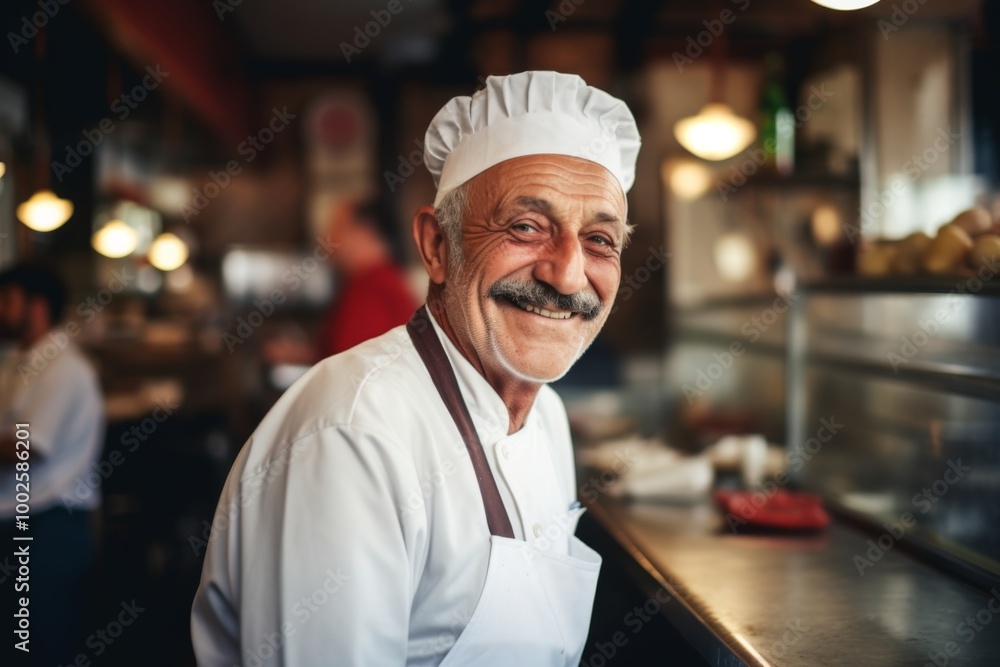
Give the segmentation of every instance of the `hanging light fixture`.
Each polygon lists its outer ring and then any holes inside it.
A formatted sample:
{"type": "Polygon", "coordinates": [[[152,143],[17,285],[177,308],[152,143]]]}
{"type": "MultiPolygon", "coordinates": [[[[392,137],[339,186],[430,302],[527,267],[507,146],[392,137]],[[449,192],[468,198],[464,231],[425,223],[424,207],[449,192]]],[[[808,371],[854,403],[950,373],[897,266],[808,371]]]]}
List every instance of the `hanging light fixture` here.
{"type": "Polygon", "coordinates": [[[707,160],[717,161],[728,159],[745,149],[756,138],[756,128],[752,122],[736,115],[728,105],[720,102],[710,102],[704,106],[696,116],[688,117],[677,122],[674,129],[675,136],[682,146],[697,156],[707,160]]]}
{"type": "Polygon", "coordinates": [[[37,116],[35,120],[36,138],[37,180],[41,187],[32,197],[18,206],[16,210],[17,217],[32,230],[39,232],[48,232],[60,227],[68,221],[74,211],[73,204],[68,200],[59,198],[49,188],[48,166],[50,162],[49,142],[46,135],[44,119],[42,63],[45,55],[45,31],[43,27],[38,29],[35,45],[36,64],[40,72],[36,79],[36,110],[37,116]]]}
{"type": "Polygon", "coordinates": [[[842,11],[850,11],[864,8],[876,4],[880,0],[812,0],[814,3],[827,8],[842,11]]]}
{"type": "Polygon", "coordinates": [[[683,201],[693,201],[703,196],[712,187],[713,175],[712,170],[702,162],[688,158],[666,160],[661,166],[661,176],[664,186],[670,190],[677,198],[683,201]]]}
{"type": "Polygon", "coordinates": [[[51,231],[60,227],[72,216],[73,206],[69,200],[59,198],[50,189],[40,189],[31,198],[19,205],[16,210],[17,217],[27,226],[34,231],[43,232],[51,231]]]}
{"type": "Polygon", "coordinates": [[[162,271],[169,272],[182,266],[186,261],[189,255],[188,245],[175,234],[167,232],[159,235],[153,242],[148,253],[148,259],[153,266],[162,271]]]}
{"type": "Polygon", "coordinates": [[[99,253],[110,258],[121,258],[130,254],[135,250],[138,240],[135,231],[127,224],[120,220],[114,219],[107,223],[92,236],[92,246],[99,253]]]}
{"type": "Polygon", "coordinates": [[[728,282],[738,283],[747,281],[753,277],[758,269],[757,251],[751,239],[743,233],[734,231],[723,234],[715,240],[713,248],[714,261],[717,272],[722,279],[728,282]]]}
{"type": "Polygon", "coordinates": [[[756,136],[756,127],[752,122],[735,114],[723,100],[725,68],[725,46],[723,33],[714,42],[712,55],[710,89],[708,102],[697,115],[681,119],[674,125],[674,135],[683,147],[695,155],[706,160],[718,161],[728,159],[743,150],[752,143],[756,136]]]}

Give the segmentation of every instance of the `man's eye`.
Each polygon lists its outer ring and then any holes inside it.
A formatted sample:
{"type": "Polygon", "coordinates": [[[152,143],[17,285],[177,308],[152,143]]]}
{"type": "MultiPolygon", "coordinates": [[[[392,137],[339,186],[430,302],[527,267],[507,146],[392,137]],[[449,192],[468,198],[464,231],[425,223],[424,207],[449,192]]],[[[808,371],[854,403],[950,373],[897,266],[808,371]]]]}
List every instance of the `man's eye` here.
{"type": "Polygon", "coordinates": [[[605,237],[601,236],[592,236],[591,241],[595,242],[600,245],[610,247],[614,247],[614,243],[605,237]]]}
{"type": "Polygon", "coordinates": [[[535,229],[530,223],[515,223],[512,227],[515,231],[530,232],[536,231],[535,229]]]}

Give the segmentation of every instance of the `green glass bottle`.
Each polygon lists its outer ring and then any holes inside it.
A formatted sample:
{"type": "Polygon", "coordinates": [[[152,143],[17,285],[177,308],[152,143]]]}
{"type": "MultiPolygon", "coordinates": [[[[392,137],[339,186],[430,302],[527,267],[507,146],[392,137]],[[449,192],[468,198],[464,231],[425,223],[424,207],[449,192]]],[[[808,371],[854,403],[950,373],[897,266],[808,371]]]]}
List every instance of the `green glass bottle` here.
{"type": "Polygon", "coordinates": [[[783,85],[783,63],[780,55],[772,52],[764,58],[765,76],[759,107],[759,121],[760,125],[759,144],[766,157],[766,165],[781,175],[790,175],[794,168],[794,143],[795,125],[794,116],[788,106],[783,85]]]}

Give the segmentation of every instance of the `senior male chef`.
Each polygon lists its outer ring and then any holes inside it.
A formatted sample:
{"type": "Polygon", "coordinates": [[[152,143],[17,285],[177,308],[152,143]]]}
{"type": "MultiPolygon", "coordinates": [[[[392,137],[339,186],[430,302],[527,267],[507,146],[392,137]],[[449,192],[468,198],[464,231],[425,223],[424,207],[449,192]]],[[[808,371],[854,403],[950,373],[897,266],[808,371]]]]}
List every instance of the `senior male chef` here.
{"type": "Polygon", "coordinates": [[[434,205],[416,211],[412,232],[430,281],[428,300],[408,324],[319,363],[285,393],[241,450],[220,498],[192,616],[192,635],[199,666],[427,665],[578,665],[587,633],[601,558],[574,536],[578,508],[571,441],[564,406],[547,384],[563,375],[598,334],[612,308],[621,275],[621,253],[628,236],[626,193],[632,184],[640,137],[626,104],[573,75],[537,71],[487,79],[485,90],[449,101],[432,120],[425,139],[425,163],[438,186],[434,205]]]}

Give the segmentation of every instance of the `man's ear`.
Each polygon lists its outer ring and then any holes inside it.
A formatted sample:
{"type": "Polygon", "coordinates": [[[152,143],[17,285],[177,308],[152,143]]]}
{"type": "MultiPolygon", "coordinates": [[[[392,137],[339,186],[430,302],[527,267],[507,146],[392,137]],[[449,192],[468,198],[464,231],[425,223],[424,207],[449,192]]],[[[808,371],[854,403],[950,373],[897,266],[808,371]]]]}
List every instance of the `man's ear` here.
{"type": "Polygon", "coordinates": [[[415,214],[413,222],[413,236],[419,253],[431,282],[439,285],[445,283],[447,265],[448,247],[444,232],[431,206],[422,206],[415,214]]]}

